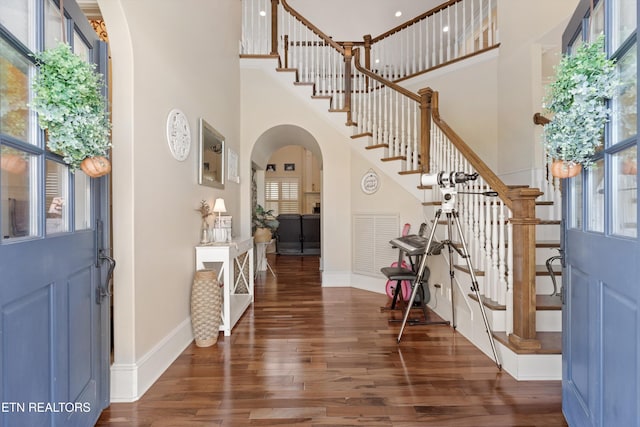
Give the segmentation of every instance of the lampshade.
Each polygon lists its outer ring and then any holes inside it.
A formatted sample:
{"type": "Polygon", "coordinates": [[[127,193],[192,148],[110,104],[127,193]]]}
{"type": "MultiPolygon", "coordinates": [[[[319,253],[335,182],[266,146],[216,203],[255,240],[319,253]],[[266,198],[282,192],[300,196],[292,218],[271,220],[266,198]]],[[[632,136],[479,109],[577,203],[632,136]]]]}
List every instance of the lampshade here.
{"type": "Polygon", "coordinates": [[[220,213],[226,212],[226,208],[225,203],[223,198],[217,198],[215,201],[213,209],[213,212],[217,212],[220,213]]]}

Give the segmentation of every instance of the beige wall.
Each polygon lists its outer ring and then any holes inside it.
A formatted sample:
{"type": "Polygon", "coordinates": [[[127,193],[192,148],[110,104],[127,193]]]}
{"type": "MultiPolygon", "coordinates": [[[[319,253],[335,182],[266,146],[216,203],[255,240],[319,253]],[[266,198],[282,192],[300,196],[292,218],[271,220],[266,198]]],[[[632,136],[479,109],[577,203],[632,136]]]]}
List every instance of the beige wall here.
{"type": "MultiPolygon", "coordinates": [[[[323,114],[319,114],[311,107],[308,99],[303,99],[294,93],[295,87],[290,83],[281,83],[273,77],[273,70],[267,71],[246,68],[241,70],[242,81],[241,102],[241,122],[251,124],[242,127],[242,139],[243,152],[246,158],[250,158],[257,141],[263,133],[279,125],[291,125],[304,129],[313,137],[320,147],[323,167],[322,180],[322,226],[324,230],[322,244],[323,280],[342,281],[347,286],[351,267],[350,256],[350,228],[351,194],[349,187],[344,185],[350,180],[350,165],[351,151],[348,147],[349,142],[345,135],[331,125],[323,114]]],[[[243,205],[250,209],[250,191],[242,192],[243,205]]]]}
{"type": "Polygon", "coordinates": [[[497,149],[498,155],[497,172],[502,175],[522,176],[528,174],[530,170],[543,167],[542,146],[539,129],[532,123],[533,113],[541,111],[542,84],[545,79],[543,75],[542,56],[546,50],[557,48],[561,45],[561,35],[566,23],[577,5],[578,0],[542,0],[533,2],[522,0],[498,0],[500,39],[501,43],[498,70],[498,120],[499,124],[497,149]]]}
{"type": "MultiPolygon", "coordinates": [[[[239,185],[227,183],[224,191],[197,185],[198,118],[202,116],[226,137],[227,145],[240,152],[239,87],[237,41],[240,36],[240,2],[235,0],[186,0],[182,1],[126,0],[99,0],[109,34],[113,69],[113,213],[114,255],[118,263],[114,278],[114,332],[115,336],[114,367],[138,368],[124,390],[115,382],[116,392],[134,398],[153,380],[154,371],[145,377],[146,371],[163,370],[162,366],[143,366],[172,335],[188,332],[190,286],[194,271],[194,245],[198,243],[200,218],[195,210],[202,199],[212,202],[217,197],[224,197],[229,212],[237,222],[242,220],[238,201],[239,185]],[[174,108],[182,110],[189,120],[192,138],[191,152],[185,162],[176,161],[169,152],[165,134],[167,114],[174,108]]],[[[153,359],[149,364],[167,362],[153,359]]]]}

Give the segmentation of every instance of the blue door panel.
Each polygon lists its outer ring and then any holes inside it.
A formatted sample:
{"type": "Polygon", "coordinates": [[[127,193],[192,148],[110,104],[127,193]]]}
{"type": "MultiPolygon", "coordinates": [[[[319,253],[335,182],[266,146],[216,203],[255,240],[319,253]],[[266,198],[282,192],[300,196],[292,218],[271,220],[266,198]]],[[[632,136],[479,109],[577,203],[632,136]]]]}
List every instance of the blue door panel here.
{"type": "Polygon", "coordinates": [[[69,399],[76,401],[92,379],[92,358],[87,356],[93,354],[94,341],[92,330],[95,299],[91,298],[92,291],[91,286],[91,268],[86,268],[71,277],[68,283],[68,322],[66,323],[68,330],[69,378],[69,399]]]}
{"type": "MultiPolygon", "coordinates": [[[[53,371],[53,355],[52,346],[54,341],[53,332],[53,284],[45,284],[15,300],[2,304],[0,334],[2,338],[2,387],[0,401],[25,405],[22,411],[29,411],[28,402],[49,402],[53,394],[51,379],[53,371]]],[[[21,410],[0,413],[0,426],[46,425],[47,415],[37,413],[30,417],[27,424],[21,410]]]]}
{"type": "Polygon", "coordinates": [[[598,371],[603,372],[603,394],[606,398],[607,403],[604,407],[604,419],[611,425],[622,425],[629,420],[640,420],[640,414],[638,408],[638,383],[628,380],[638,378],[638,357],[637,342],[634,338],[638,336],[638,310],[636,302],[621,294],[604,283],[603,290],[603,333],[602,340],[603,362],[598,371]]]}

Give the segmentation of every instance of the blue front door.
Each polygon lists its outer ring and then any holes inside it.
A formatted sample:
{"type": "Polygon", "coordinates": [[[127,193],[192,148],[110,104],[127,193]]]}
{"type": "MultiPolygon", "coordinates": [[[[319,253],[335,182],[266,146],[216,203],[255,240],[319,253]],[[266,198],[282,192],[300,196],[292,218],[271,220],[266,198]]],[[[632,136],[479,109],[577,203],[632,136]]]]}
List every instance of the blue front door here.
{"type": "Polygon", "coordinates": [[[605,34],[607,55],[616,60],[620,85],[616,95],[610,102],[613,114],[605,132],[605,141],[594,166],[580,175],[563,183],[564,247],[565,251],[563,329],[563,411],[570,426],[640,426],[640,245],[638,240],[637,107],[637,0],[601,0],[596,2],[582,1],[565,33],[564,42],[568,53],[585,40],[592,40],[601,33],[605,34]]]}
{"type": "Polygon", "coordinates": [[[72,173],[60,157],[45,148],[45,136],[36,125],[36,117],[28,108],[31,81],[37,70],[29,53],[53,46],[62,39],[62,25],[66,27],[66,37],[74,52],[105,69],[106,50],[73,0],[64,1],[64,19],[58,2],[53,0],[0,1],[0,228],[0,238],[0,426],[88,426],[94,424],[103,408],[108,405],[109,385],[109,299],[100,297],[100,286],[105,284],[107,267],[99,255],[108,243],[107,216],[108,178],[92,179],[80,171],[72,173]]]}

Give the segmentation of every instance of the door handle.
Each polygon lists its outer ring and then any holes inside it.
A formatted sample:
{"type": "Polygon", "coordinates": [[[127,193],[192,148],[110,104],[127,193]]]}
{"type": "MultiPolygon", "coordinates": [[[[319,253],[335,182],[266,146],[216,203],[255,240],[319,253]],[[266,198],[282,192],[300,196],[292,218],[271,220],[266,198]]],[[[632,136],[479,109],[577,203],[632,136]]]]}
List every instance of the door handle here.
{"type": "Polygon", "coordinates": [[[97,304],[101,304],[103,298],[107,297],[111,297],[112,293],[112,281],[111,281],[114,269],[115,269],[116,263],[115,259],[105,253],[104,248],[99,251],[98,257],[100,261],[107,261],[109,265],[105,279],[104,284],[99,286],[97,292],[96,299],[97,304]]]}

